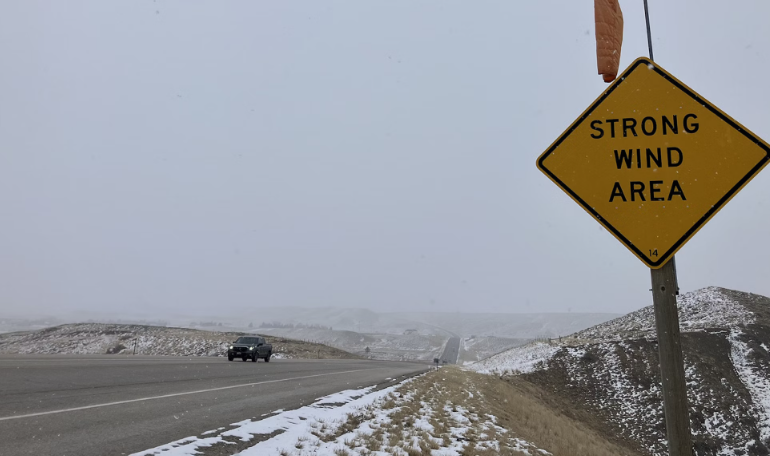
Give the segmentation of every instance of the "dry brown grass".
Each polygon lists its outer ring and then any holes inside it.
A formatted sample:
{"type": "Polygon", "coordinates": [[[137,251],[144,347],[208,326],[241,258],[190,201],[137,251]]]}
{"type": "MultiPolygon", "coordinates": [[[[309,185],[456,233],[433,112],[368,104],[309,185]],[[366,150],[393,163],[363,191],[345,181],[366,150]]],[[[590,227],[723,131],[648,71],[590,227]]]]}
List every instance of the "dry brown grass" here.
{"type": "MultiPolygon", "coordinates": [[[[539,454],[538,449],[546,450],[554,456],[640,456],[635,450],[620,446],[587,424],[562,413],[536,386],[521,379],[507,379],[465,371],[457,367],[449,366],[416,378],[400,386],[382,400],[347,415],[345,419],[331,422],[318,421],[312,424],[312,434],[321,442],[335,442],[340,445],[334,450],[337,455],[371,455],[375,452],[407,456],[430,455],[443,449],[450,449],[469,456],[515,456],[527,454],[539,454]],[[382,419],[384,411],[388,419],[382,419]]],[[[311,442],[298,440],[294,448],[305,450],[311,442]]]]}
{"type": "Polygon", "coordinates": [[[404,385],[380,403],[380,408],[389,412],[389,422],[368,421],[368,414],[350,414],[346,423],[341,424],[333,434],[337,437],[345,435],[345,444],[348,448],[361,454],[374,451],[381,451],[390,454],[412,456],[433,454],[433,451],[451,447],[466,454],[491,454],[512,455],[525,454],[506,447],[507,436],[504,430],[495,427],[490,418],[477,412],[484,409],[483,404],[466,404],[463,399],[468,397],[466,391],[454,391],[446,386],[447,377],[426,376],[404,385]],[[364,420],[374,430],[370,433],[355,432],[355,438],[350,438],[348,433],[359,427],[364,420]]]}
{"type": "MultiPolygon", "coordinates": [[[[478,448],[468,448],[468,454],[523,454],[515,450],[511,453],[506,453],[510,448],[503,448],[503,442],[510,437],[514,436],[527,441],[558,456],[607,456],[638,455],[639,453],[617,445],[587,426],[560,413],[536,397],[530,385],[526,385],[523,380],[509,379],[505,381],[494,376],[484,375],[466,371],[453,367],[448,367],[425,377],[440,376],[442,385],[449,401],[456,407],[460,406],[495,416],[497,425],[511,432],[502,434],[493,428],[479,429],[478,422],[471,427],[473,434],[482,432],[495,437],[501,444],[500,450],[487,450],[481,453],[478,448]]],[[[470,432],[465,436],[473,441],[474,437],[470,432]]]]}

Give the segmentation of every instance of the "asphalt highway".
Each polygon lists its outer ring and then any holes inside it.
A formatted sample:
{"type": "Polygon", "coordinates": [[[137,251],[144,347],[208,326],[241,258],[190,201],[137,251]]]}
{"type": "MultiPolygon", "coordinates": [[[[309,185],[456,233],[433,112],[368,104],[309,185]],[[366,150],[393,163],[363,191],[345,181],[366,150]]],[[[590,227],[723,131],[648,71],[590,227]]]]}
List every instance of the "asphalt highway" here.
{"type": "Polygon", "coordinates": [[[458,360],[459,356],[460,342],[460,337],[450,337],[446,344],[443,352],[440,359],[450,364],[456,364],[458,360]]]}
{"type": "Polygon", "coordinates": [[[290,409],[314,402],[318,398],[341,390],[386,383],[393,379],[427,370],[426,364],[361,360],[291,360],[273,359],[270,363],[230,362],[223,358],[77,355],[2,355],[0,359],[0,455],[60,455],[97,456],[130,454],[247,419],[253,419],[278,409],[290,409]]]}

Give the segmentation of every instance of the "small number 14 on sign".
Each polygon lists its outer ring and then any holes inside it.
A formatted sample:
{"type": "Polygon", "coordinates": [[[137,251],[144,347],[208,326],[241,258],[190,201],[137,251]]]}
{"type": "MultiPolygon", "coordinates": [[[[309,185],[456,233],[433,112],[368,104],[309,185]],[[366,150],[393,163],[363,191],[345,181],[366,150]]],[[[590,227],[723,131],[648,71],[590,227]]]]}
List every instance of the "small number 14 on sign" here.
{"type": "Polygon", "coordinates": [[[654,250],[649,250],[649,255],[650,257],[655,256],[653,257],[658,257],[658,250],[656,249],[652,249],[654,250]]]}

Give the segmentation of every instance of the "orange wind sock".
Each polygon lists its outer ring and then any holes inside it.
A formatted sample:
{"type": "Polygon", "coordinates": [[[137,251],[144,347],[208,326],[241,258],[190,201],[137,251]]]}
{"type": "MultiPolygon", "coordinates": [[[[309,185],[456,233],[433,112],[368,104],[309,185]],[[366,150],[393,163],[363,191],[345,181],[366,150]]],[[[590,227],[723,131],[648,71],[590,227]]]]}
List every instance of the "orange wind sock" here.
{"type": "Polygon", "coordinates": [[[618,0],[594,0],[595,14],[595,29],[598,73],[603,75],[604,82],[610,82],[615,79],[618,73],[623,35],[623,17],[618,0]]]}

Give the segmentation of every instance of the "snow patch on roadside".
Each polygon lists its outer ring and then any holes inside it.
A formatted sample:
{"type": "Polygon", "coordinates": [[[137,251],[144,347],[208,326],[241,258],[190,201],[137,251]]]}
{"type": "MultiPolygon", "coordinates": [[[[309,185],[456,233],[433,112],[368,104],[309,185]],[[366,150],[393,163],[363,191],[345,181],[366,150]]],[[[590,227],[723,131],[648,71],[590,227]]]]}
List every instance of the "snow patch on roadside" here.
{"type": "MultiPolygon", "coordinates": [[[[193,456],[199,454],[198,450],[219,443],[228,443],[223,437],[234,437],[248,442],[256,435],[268,435],[277,431],[284,432],[245,450],[238,454],[247,456],[254,455],[279,454],[283,451],[287,454],[293,454],[297,444],[305,445],[309,442],[321,442],[313,433],[319,427],[319,423],[335,424],[339,425],[346,421],[349,414],[356,413],[393,392],[399,384],[375,392],[371,391],[377,386],[354,390],[347,390],[320,398],[313,404],[289,411],[276,410],[274,415],[258,420],[246,420],[231,424],[234,428],[221,433],[213,437],[199,438],[193,436],[153,448],[135,453],[130,456],[160,455],[179,456],[193,456]],[[331,408],[329,404],[342,404],[331,408]]],[[[339,448],[340,444],[334,442],[314,447],[314,454],[335,456],[333,450],[339,448]]]]}
{"type": "MultiPolygon", "coordinates": [[[[512,435],[512,432],[498,425],[496,416],[476,412],[473,407],[453,403],[446,399],[452,395],[441,382],[435,382],[430,386],[418,383],[423,375],[377,391],[375,387],[344,391],[320,398],[311,405],[288,411],[277,410],[264,419],[243,421],[231,424],[235,428],[224,431],[217,429],[218,435],[203,438],[191,437],[130,455],[135,456],[157,455],[192,456],[215,444],[233,444],[235,438],[245,442],[255,441],[253,445],[237,454],[244,456],[280,455],[285,456],[313,455],[318,456],[385,456],[410,452],[447,456],[460,456],[474,450],[499,452],[503,449],[510,449],[526,455],[551,455],[548,451],[539,448],[532,443],[512,435]]],[[[471,398],[482,396],[481,392],[469,385],[462,390],[471,398]]]]}
{"type": "Polygon", "coordinates": [[[151,450],[135,453],[130,456],[139,456],[163,454],[165,456],[189,456],[196,455],[199,448],[205,447],[209,447],[221,441],[221,437],[215,437],[199,438],[195,436],[185,438],[163,445],[157,447],[151,450]]]}

